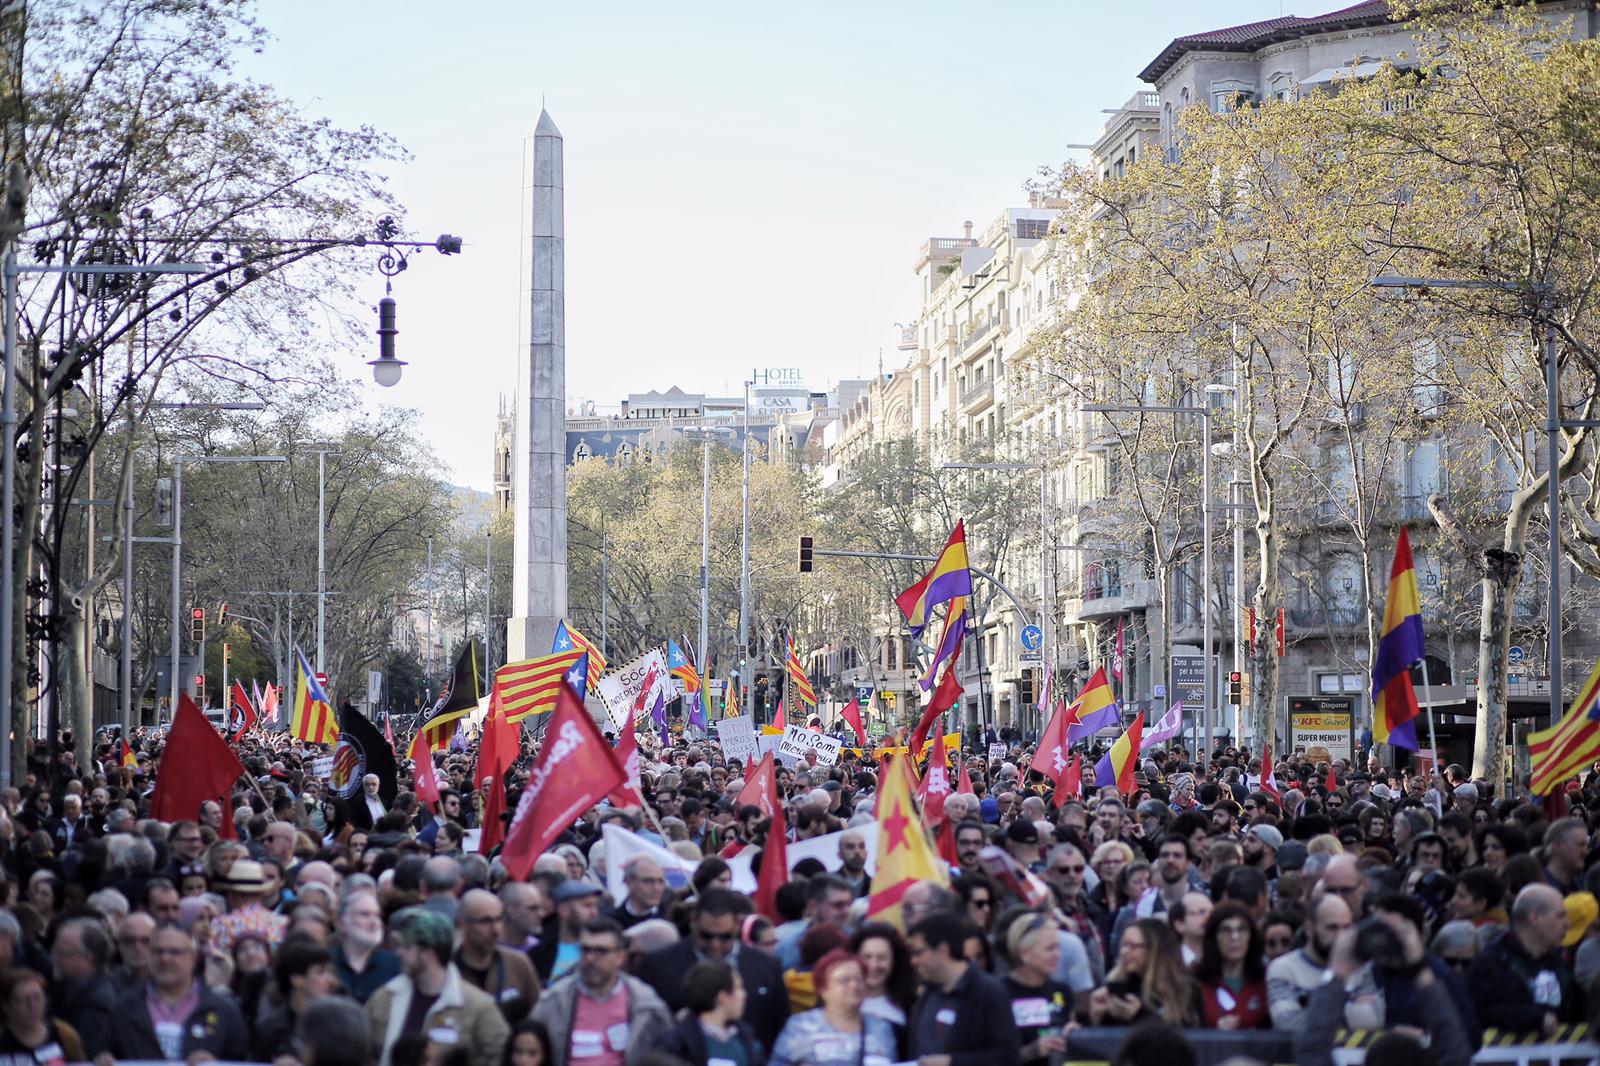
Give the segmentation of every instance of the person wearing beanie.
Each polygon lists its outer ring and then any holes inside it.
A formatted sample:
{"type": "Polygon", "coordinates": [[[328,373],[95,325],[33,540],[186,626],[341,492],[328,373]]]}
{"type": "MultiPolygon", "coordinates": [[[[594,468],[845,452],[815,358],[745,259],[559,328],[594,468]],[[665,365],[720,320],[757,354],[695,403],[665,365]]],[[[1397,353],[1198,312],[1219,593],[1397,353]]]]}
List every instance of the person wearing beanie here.
{"type": "Polygon", "coordinates": [[[1249,827],[1242,840],[1242,846],[1245,864],[1258,870],[1270,881],[1275,881],[1278,876],[1277,856],[1284,842],[1281,831],[1269,823],[1259,823],[1249,827]]]}
{"type": "Polygon", "coordinates": [[[379,1066],[390,1066],[394,1046],[403,1036],[426,1035],[438,1027],[455,1031],[458,1046],[468,1051],[472,1066],[499,1066],[510,1031],[494,999],[465,981],[451,959],[454,936],[453,924],[443,914],[416,906],[401,911],[391,923],[396,951],[402,962],[402,973],[374,993],[365,1006],[375,1044],[380,1044],[379,1066]]]}

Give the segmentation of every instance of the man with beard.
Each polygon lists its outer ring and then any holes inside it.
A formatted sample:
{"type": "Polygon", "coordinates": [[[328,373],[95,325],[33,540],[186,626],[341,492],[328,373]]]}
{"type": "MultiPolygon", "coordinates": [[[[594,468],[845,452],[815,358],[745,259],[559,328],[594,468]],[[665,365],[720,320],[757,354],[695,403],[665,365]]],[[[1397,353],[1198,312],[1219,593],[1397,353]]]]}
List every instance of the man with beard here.
{"type": "Polygon", "coordinates": [[[870,886],[870,876],[866,873],[867,850],[865,838],[858,830],[848,830],[839,837],[838,850],[841,866],[835,874],[847,883],[856,899],[868,896],[870,886]]]}
{"type": "Polygon", "coordinates": [[[1154,868],[1152,884],[1138,900],[1123,907],[1119,912],[1113,929],[1112,944],[1108,946],[1107,957],[1116,958],[1123,930],[1139,918],[1161,917],[1191,889],[1203,891],[1204,885],[1190,875],[1194,873],[1188,843],[1180,836],[1167,836],[1161,843],[1154,868]]]}
{"type": "Polygon", "coordinates": [[[1306,945],[1271,961],[1266,971],[1270,1014],[1274,1029],[1289,1030],[1296,1026],[1312,993],[1323,983],[1334,939],[1352,924],[1351,909],[1338,894],[1325,894],[1312,908],[1305,925],[1306,945]]]}
{"type": "Polygon", "coordinates": [[[987,838],[983,825],[974,819],[958,823],[955,833],[955,838],[959,867],[963,873],[979,873],[978,854],[987,843],[987,838]]]}
{"type": "Polygon", "coordinates": [[[1260,871],[1271,882],[1275,882],[1278,876],[1277,863],[1277,853],[1283,843],[1282,832],[1268,823],[1258,823],[1248,828],[1241,842],[1245,864],[1260,871]]]}

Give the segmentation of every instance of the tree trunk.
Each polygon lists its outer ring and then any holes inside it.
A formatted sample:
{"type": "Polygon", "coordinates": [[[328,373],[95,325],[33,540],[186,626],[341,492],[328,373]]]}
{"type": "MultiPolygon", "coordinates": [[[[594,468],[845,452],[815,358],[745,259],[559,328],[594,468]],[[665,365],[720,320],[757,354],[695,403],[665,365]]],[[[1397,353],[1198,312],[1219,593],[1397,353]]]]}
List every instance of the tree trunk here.
{"type": "MultiPolygon", "coordinates": [[[[1255,529],[1258,548],[1259,565],[1257,585],[1252,600],[1256,622],[1251,648],[1251,678],[1250,723],[1257,749],[1273,741],[1276,736],[1276,694],[1278,686],[1278,659],[1276,653],[1273,624],[1280,599],[1278,568],[1280,548],[1271,510],[1260,510],[1255,529]]],[[[1242,744],[1243,736],[1235,740],[1242,744]]]]}
{"type": "Polygon", "coordinates": [[[70,704],[73,719],[74,745],[78,766],[82,772],[91,766],[93,723],[93,675],[92,661],[88,658],[90,646],[88,621],[86,612],[69,599],[65,606],[66,616],[63,621],[70,638],[72,653],[69,657],[72,689],[76,697],[70,704]]]}
{"type": "Polygon", "coordinates": [[[1522,554],[1491,547],[1484,551],[1479,646],[1479,676],[1472,776],[1487,781],[1497,797],[1503,792],[1504,754],[1508,699],[1508,659],[1513,599],[1522,574],[1522,554]]]}

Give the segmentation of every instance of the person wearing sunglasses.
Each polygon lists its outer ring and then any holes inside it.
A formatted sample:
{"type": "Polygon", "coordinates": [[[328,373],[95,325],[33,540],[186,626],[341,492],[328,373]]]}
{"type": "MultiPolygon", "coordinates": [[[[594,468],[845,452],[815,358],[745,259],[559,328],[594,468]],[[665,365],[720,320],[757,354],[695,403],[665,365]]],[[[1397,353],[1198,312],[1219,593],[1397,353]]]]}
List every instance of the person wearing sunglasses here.
{"type": "Polygon", "coordinates": [[[657,1047],[672,1027],[672,1018],[661,998],[645,982],[624,972],[627,950],[623,929],[612,918],[598,917],[585,922],[579,934],[580,957],[574,973],[553,983],[540,997],[529,1017],[547,1027],[554,1066],[570,1063],[622,1063],[630,1048],[657,1047]]]}

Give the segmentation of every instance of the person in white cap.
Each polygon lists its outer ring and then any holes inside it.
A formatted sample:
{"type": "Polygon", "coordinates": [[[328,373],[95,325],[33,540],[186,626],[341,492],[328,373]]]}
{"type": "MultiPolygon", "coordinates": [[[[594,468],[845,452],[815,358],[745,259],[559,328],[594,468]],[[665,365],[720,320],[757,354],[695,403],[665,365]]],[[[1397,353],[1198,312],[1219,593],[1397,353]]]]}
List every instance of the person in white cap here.
{"type": "Polygon", "coordinates": [[[1270,882],[1278,878],[1277,855],[1283,844],[1283,834],[1275,826],[1265,823],[1259,823],[1249,827],[1242,841],[1242,847],[1245,864],[1259,870],[1270,882]]]}

